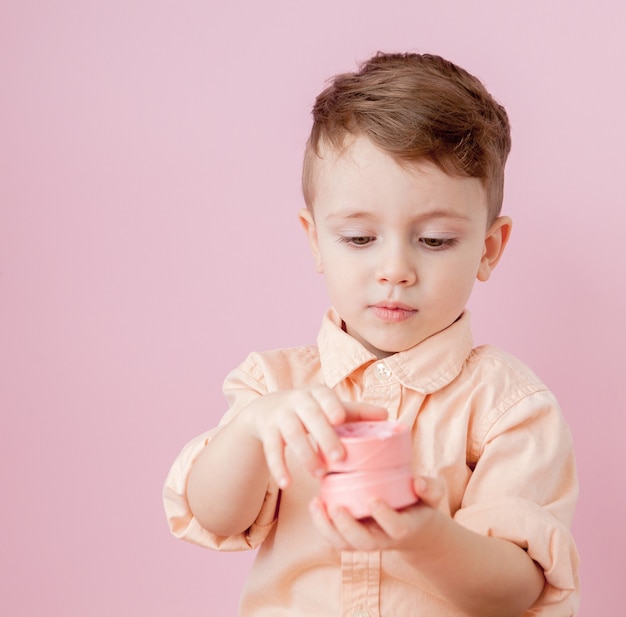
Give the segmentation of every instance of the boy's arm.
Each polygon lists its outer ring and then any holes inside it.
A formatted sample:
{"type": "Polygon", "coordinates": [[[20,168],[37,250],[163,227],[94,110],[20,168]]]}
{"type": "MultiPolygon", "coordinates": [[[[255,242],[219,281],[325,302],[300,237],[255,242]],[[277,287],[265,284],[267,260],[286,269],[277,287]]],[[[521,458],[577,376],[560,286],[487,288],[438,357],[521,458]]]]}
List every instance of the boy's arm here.
{"type": "Polygon", "coordinates": [[[319,500],[313,502],[312,511],[315,522],[323,535],[340,550],[394,550],[401,554],[404,561],[421,573],[446,600],[471,616],[484,617],[518,617],[534,604],[544,586],[544,574],[523,549],[508,541],[475,533],[456,522],[447,514],[437,508],[444,490],[436,481],[419,478],[415,487],[421,500],[419,504],[398,513],[383,502],[372,506],[373,522],[365,523],[355,520],[344,508],[328,514],[319,500]]]}
{"type": "MultiPolygon", "coordinates": [[[[536,565],[523,549],[509,541],[476,533],[464,527],[440,510],[434,508],[428,493],[428,483],[422,483],[421,499],[424,504],[425,518],[430,520],[430,526],[422,533],[415,536],[416,544],[413,548],[402,548],[403,558],[421,572],[446,599],[469,615],[480,617],[518,617],[533,605],[541,593],[545,582],[542,569],[536,565]]],[[[378,521],[388,524],[388,530],[400,536],[408,531],[393,515],[394,511],[382,505],[378,521]]]]}
{"type": "Polygon", "coordinates": [[[453,604],[468,614],[480,617],[519,617],[534,604],[542,592],[545,582],[543,571],[522,548],[506,540],[482,535],[465,528],[450,518],[445,518],[439,511],[438,516],[443,518],[439,536],[431,539],[441,544],[440,548],[430,551],[426,550],[420,555],[406,555],[408,561],[415,561],[418,568],[425,572],[435,588],[453,604]],[[424,563],[430,557],[430,563],[424,563]]]}
{"type": "Polygon", "coordinates": [[[291,480],[285,461],[285,448],[289,447],[297,460],[314,475],[322,475],[325,471],[324,459],[339,459],[345,453],[333,426],[347,421],[358,420],[379,420],[387,417],[386,410],[363,403],[342,403],[329,387],[318,385],[309,387],[265,394],[249,404],[216,434],[195,460],[187,484],[187,498],[193,515],[203,528],[218,536],[230,536],[243,532],[251,526],[259,513],[272,476],[279,488],[285,488],[291,480]]]}
{"type": "MultiPolygon", "coordinates": [[[[539,389],[529,393],[520,390],[522,397],[511,406],[501,406],[497,417],[490,416],[480,443],[479,459],[464,493],[462,505],[451,519],[449,511],[434,510],[419,505],[396,513],[381,505],[377,513],[378,525],[361,525],[342,512],[326,514],[319,506],[313,509],[321,530],[339,549],[345,546],[394,549],[401,551],[404,559],[426,576],[451,601],[479,614],[482,600],[489,606],[506,605],[501,614],[519,614],[532,604],[534,614],[558,613],[564,615],[574,615],[578,604],[578,557],[569,526],[577,494],[576,473],[570,434],[553,395],[545,390],[539,389]],[[535,561],[543,569],[545,584],[537,572],[540,585],[533,584],[535,561]]],[[[425,503],[436,507],[441,498],[434,491],[429,498],[417,484],[416,492],[422,494],[425,503]]]]}
{"type": "Polygon", "coordinates": [[[261,508],[267,489],[270,477],[263,452],[262,444],[251,435],[245,424],[245,416],[239,415],[217,432],[196,459],[190,472],[187,484],[187,497],[191,511],[198,522],[203,528],[219,536],[228,536],[235,535],[249,528],[256,518],[261,508]]]}
{"type": "Polygon", "coordinates": [[[446,599],[469,615],[480,617],[518,617],[533,605],[541,593],[545,582],[543,572],[519,546],[502,539],[478,534],[464,527],[440,511],[435,509],[432,530],[424,541],[420,541],[416,550],[402,550],[405,560],[415,566],[446,599]]]}

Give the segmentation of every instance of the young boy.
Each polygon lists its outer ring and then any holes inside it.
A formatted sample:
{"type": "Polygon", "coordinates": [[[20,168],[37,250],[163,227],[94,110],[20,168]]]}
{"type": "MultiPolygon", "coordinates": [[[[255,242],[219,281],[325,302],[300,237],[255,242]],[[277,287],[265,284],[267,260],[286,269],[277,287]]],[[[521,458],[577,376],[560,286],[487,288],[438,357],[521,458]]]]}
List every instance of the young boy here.
{"type": "Polygon", "coordinates": [[[260,547],[239,607],[241,616],[341,616],[345,617],[574,615],[578,601],[577,553],[569,530],[578,490],[570,435],[554,397],[531,371],[508,354],[488,346],[473,349],[466,305],[475,280],[486,281],[502,255],[511,231],[511,219],[500,215],[505,162],[511,145],[507,115],[476,78],[441,57],[413,54],[377,54],[353,74],[339,75],[316,100],[312,132],[305,153],[303,185],[307,207],[299,213],[319,272],[325,276],[332,306],[321,326],[317,345],[253,354],[226,378],[224,389],[230,407],[218,427],[189,443],[176,461],[165,484],[165,507],[173,534],[200,545],[225,550],[260,547]],[[326,461],[345,456],[333,427],[347,421],[388,419],[409,424],[412,433],[414,488],[421,501],[398,512],[379,500],[370,504],[371,517],[357,521],[343,508],[327,509],[317,496],[326,461]]]}

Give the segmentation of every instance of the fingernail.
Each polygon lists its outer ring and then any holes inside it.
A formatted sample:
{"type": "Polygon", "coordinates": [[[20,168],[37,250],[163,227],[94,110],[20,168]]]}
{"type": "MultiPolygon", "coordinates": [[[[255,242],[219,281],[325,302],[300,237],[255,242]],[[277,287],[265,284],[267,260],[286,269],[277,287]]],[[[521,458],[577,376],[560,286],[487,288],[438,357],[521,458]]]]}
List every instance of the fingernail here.
{"type": "Polygon", "coordinates": [[[310,513],[314,516],[318,516],[322,515],[323,511],[323,505],[322,501],[318,498],[314,498],[309,504],[309,509],[310,513]]]}
{"type": "Polygon", "coordinates": [[[338,461],[342,458],[343,454],[343,451],[339,449],[335,449],[330,452],[330,459],[333,461],[338,461]]]}
{"type": "Polygon", "coordinates": [[[343,514],[346,510],[343,508],[339,506],[340,507],[334,507],[329,511],[329,515],[331,519],[334,519],[343,515],[343,514]]]}
{"type": "Polygon", "coordinates": [[[426,493],[428,489],[428,485],[427,481],[423,478],[418,478],[416,484],[416,488],[418,493],[420,494],[424,494],[426,493]]]}
{"type": "Polygon", "coordinates": [[[371,512],[372,511],[380,508],[383,502],[379,499],[375,499],[368,503],[368,506],[371,512]]]}

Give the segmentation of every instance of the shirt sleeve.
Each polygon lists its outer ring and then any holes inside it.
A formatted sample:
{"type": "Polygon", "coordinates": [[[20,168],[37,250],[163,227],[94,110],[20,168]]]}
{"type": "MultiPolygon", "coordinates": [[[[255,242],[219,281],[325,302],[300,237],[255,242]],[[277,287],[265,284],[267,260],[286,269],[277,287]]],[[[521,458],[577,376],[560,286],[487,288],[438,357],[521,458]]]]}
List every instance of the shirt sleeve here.
{"type": "Polygon", "coordinates": [[[486,418],[482,444],[477,447],[475,467],[464,496],[462,506],[455,514],[455,520],[475,532],[508,540],[527,550],[530,557],[543,568],[546,581],[542,594],[525,616],[567,617],[575,614],[579,602],[578,555],[569,529],[578,493],[578,487],[571,435],[554,396],[547,390],[533,393],[514,402],[510,399],[486,418]]]}
{"type": "Polygon", "coordinates": [[[202,450],[208,445],[213,436],[227,424],[248,404],[266,392],[262,376],[251,356],[237,369],[228,375],[224,383],[224,393],[229,404],[229,408],[217,427],[200,435],[188,443],[175,460],[166,479],[163,491],[164,508],[170,529],[174,536],[206,548],[232,551],[256,548],[268,535],[274,524],[278,504],[279,490],[272,480],[268,486],[263,504],[253,524],[242,533],[232,536],[219,536],[208,531],[201,526],[191,511],[187,497],[187,483],[192,466],[202,450]]]}

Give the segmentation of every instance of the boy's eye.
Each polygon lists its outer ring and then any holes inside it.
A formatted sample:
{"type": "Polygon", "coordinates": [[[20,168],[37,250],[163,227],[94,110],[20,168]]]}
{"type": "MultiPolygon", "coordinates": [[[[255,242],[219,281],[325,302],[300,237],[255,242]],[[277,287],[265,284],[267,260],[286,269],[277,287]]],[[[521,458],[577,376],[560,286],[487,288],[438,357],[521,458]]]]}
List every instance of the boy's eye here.
{"type": "Polygon", "coordinates": [[[340,242],[355,246],[365,246],[370,243],[376,239],[372,236],[340,236],[340,242]]]}
{"type": "Polygon", "coordinates": [[[432,238],[424,237],[420,238],[420,242],[429,248],[442,248],[445,246],[453,246],[456,244],[457,240],[453,238],[432,238]]]}

